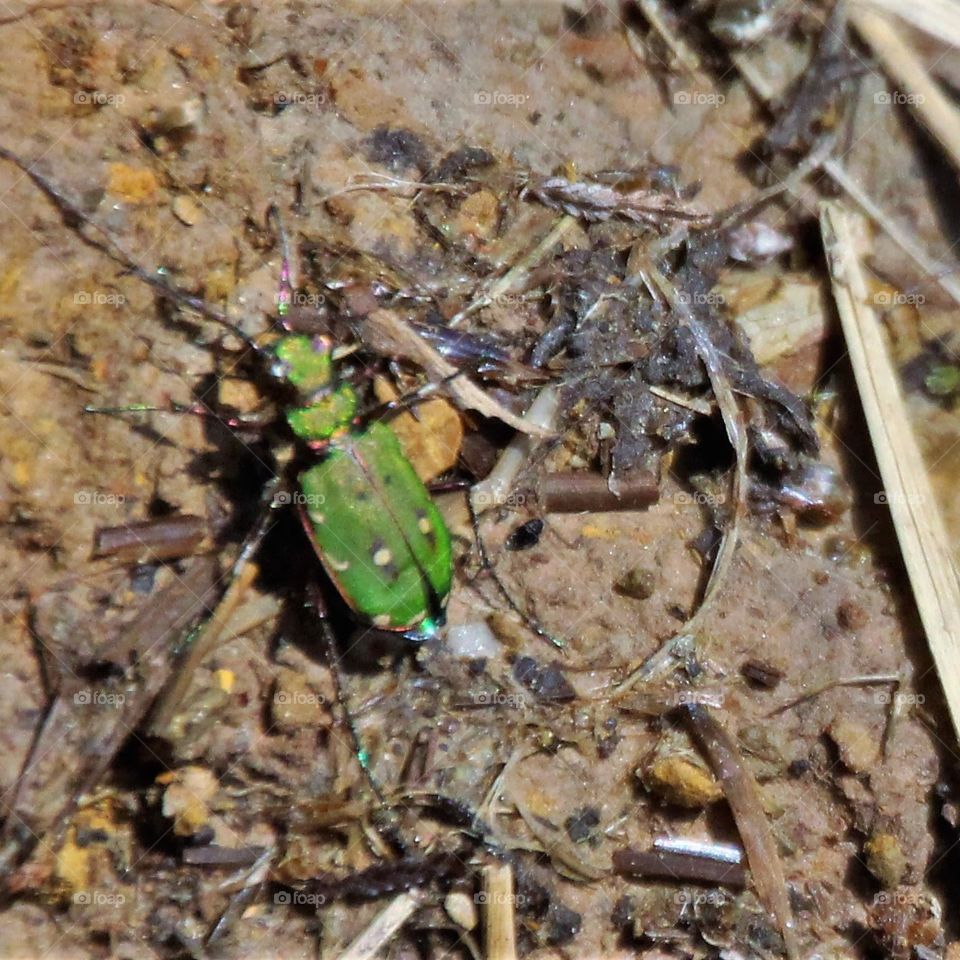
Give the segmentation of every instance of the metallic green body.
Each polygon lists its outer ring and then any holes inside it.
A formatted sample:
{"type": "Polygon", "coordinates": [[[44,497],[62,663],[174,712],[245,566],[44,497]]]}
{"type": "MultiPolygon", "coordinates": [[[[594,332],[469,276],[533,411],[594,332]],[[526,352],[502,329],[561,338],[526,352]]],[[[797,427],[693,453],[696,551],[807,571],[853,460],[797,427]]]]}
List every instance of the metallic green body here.
{"type": "Polygon", "coordinates": [[[355,427],[357,397],[351,385],[336,381],[329,340],[293,334],[282,337],[274,347],[280,375],[299,391],[300,403],[285,414],[294,433],[323,455],[319,462],[299,474],[304,519],[321,562],[346,602],[358,615],[381,628],[425,636],[434,632],[452,583],[451,535],[424,485],[408,461],[395,434],[383,423],[377,421],[362,429],[355,427]]]}
{"type": "Polygon", "coordinates": [[[347,433],[331,440],[323,460],[300,475],[300,485],[319,558],[346,601],[361,615],[379,627],[398,630],[426,627],[425,622],[449,594],[452,576],[451,541],[443,520],[424,486],[405,457],[395,434],[383,423],[375,423],[360,434],[347,433]]]}

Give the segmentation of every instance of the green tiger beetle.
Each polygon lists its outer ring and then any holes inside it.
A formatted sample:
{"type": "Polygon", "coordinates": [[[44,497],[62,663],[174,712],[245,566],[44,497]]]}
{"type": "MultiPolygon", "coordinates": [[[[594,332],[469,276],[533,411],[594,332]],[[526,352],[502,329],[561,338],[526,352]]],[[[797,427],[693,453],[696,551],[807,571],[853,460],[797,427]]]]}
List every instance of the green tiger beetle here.
{"type": "MultiPolygon", "coordinates": [[[[294,333],[285,321],[292,295],[288,251],[284,249],[278,313],[284,332],[273,345],[272,373],[296,390],[296,402],[284,415],[294,435],[322,458],[299,474],[298,482],[305,504],[300,507],[304,526],[318,556],[338,592],[355,613],[378,628],[401,632],[411,639],[429,639],[443,622],[443,610],[452,582],[452,554],[450,534],[430,494],[405,455],[395,434],[381,421],[366,422],[358,413],[358,397],[352,384],[337,380],[330,337],[294,333]]],[[[281,244],[287,248],[280,228],[281,244]]]]}
{"type": "MultiPolygon", "coordinates": [[[[70,219],[89,225],[107,242],[90,241],[166,297],[204,315],[237,336],[261,358],[265,372],[285,388],[291,399],[284,412],[286,422],[311,463],[296,476],[301,520],[315,551],[334,586],[359,620],[415,641],[430,639],[444,622],[444,609],[452,584],[452,550],[450,534],[442,516],[391,429],[377,417],[409,404],[435,385],[362,415],[356,388],[339,376],[332,337],[297,332],[290,320],[292,292],[289,248],[277,209],[272,207],[267,216],[275,223],[283,252],[277,322],[267,334],[266,345],[243,331],[223,313],[170,283],[163,274],[144,270],[97,223],[86,216],[61,191],[14,154],[0,146],[0,155],[18,165],[70,219]]],[[[87,408],[92,412],[142,412],[160,410],[211,415],[204,408],[134,406],[122,408],[87,408]]],[[[256,546],[248,542],[245,550],[248,556],[256,546]]]]}

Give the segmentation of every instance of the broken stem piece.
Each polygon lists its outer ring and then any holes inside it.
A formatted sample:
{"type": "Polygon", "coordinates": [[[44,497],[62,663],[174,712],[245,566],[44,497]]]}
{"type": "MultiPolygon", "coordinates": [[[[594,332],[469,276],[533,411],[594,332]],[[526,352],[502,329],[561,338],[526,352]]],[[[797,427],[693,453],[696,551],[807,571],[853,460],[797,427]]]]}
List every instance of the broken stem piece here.
{"type": "Polygon", "coordinates": [[[486,478],[473,486],[470,493],[470,499],[474,512],[478,515],[491,508],[508,504],[519,472],[528,463],[537,442],[536,436],[551,435],[559,404],[559,391],[554,387],[548,387],[541,390],[524,416],[528,429],[517,434],[505,448],[494,468],[486,478]]]}
{"type": "Polygon", "coordinates": [[[517,960],[515,936],[514,901],[513,890],[513,873],[510,865],[499,863],[485,866],[482,870],[485,902],[484,919],[485,943],[487,960],[517,960]]]}
{"type": "Polygon", "coordinates": [[[789,960],[799,960],[801,954],[784,874],[776,843],[765,812],[759,788],[754,777],[743,761],[735,742],[712,712],[705,705],[688,703],[683,706],[691,731],[703,750],[721,786],[739,832],[758,896],[778,923],[789,960]]]}
{"type": "Polygon", "coordinates": [[[423,892],[416,888],[399,895],[391,901],[389,905],[375,917],[374,921],[353,941],[341,956],[339,960],[372,960],[420,907],[423,901],[423,892]]]}

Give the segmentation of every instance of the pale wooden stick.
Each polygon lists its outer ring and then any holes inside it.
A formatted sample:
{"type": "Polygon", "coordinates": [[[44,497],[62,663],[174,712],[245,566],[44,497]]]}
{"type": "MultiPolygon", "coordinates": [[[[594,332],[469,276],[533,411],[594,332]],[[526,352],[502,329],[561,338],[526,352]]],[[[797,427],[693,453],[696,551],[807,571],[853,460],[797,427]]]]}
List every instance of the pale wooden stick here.
{"type": "Polygon", "coordinates": [[[956,732],[960,735],[960,592],[949,541],[903,402],[899,382],[872,308],[868,306],[868,288],[855,241],[854,217],[838,202],[828,201],[821,204],[821,229],[830,267],[834,293],[864,411],[907,572],[956,732]]]}
{"type": "Polygon", "coordinates": [[[900,36],[889,19],[861,5],[851,8],[850,20],[869,45],[892,80],[908,93],[907,102],[914,108],[930,131],[940,142],[956,167],[960,167],[960,112],[946,97],[927,71],[924,65],[900,36]]]}
{"type": "Polygon", "coordinates": [[[890,0],[858,0],[858,7],[867,5],[893,13],[942,42],[960,47],[960,8],[954,0],[890,0]]]}
{"type": "Polygon", "coordinates": [[[485,900],[484,921],[486,960],[517,960],[515,933],[513,882],[512,868],[507,864],[494,864],[485,866],[482,871],[485,900]]]}
{"type": "Polygon", "coordinates": [[[339,960],[372,960],[395,934],[420,907],[423,901],[423,893],[418,889],[413,889],[397,896],[378,914],[370,925],[352,942],[344,953],[340,956],[339,960]]]}

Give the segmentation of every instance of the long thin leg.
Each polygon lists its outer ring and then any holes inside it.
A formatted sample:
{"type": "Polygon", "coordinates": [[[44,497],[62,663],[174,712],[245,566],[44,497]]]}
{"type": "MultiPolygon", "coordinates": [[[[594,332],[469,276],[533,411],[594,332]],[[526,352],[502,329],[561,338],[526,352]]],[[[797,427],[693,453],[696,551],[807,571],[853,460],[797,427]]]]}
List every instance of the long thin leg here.
{"type": "Polygon", "coordinates": [[[84,413],[117,416],[129,413],[150,413],[154,412],[196,416],[217,421],[232,429],[256,430],[263,431],[276,419],[273,412],[261,411],[234,417],[222,417],[213,410],[201,404],[181,404],[171,400],[165,405],[139,403],[112,407],[102,407],[88,404],[84,408],[84,413]]]}
{"type": "Polygon", "coordinates": [[[381,787],[370,767],[369,756],[354,722],[349,705],[349,701],[343,681],[343,672],[335,635],[326,615],[326,608],[316,584],[311,584],[308,589],[309,601],[319,621],[334,684],[336,699],[343,716],[343,723],[350,737],[354,754],[374,795],[381,804],[385,804],[385,797],[381,787]]]}
{"type": "Polygon", "coordinates": [[[497,573],[487,553],[480,528],[479,517],[474,507],[471,497],[467,496],[467,502],[478,550],[483,568],[488,572],[501,595],[511,610],[518,614],[532,631],[558,649],[564,652],[566,644],[563,639],[555,637],[542,626],[538,619],[522,608],[512,595],[497,573]]]}
{"type": "Polygon", "coordinates": [[[464,372],[459,370],[439,381],[429,382],[409,393],[391,400],[380,403],[361,415],[359,419],[362,424],[392,416],[412,407],[429,398],[458,376],[464,372]]]}

